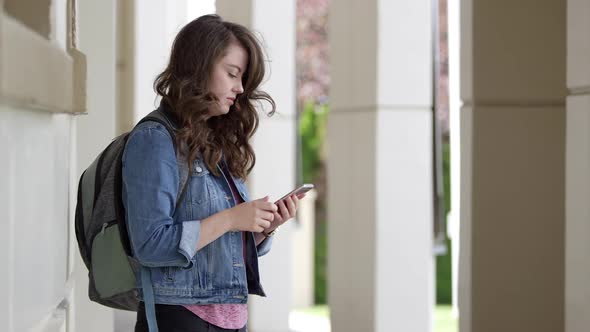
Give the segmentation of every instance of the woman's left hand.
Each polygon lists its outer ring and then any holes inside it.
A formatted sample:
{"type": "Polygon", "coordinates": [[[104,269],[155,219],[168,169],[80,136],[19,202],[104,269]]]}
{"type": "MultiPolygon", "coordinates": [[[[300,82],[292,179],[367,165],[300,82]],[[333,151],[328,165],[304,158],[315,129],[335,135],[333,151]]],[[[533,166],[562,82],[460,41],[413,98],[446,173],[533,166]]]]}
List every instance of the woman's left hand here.
{"type": "Polygon", "coordinates": [[[267,233],[272,231],[287,221],[295,217],[299,206],[299,200],[306,195],[296,196],[298,195],[292,195],[281,201],[277,204],[278,208],[278,211],[274,213],[274,218],[272,222],[270,227],[266,231],[267,233]]]}

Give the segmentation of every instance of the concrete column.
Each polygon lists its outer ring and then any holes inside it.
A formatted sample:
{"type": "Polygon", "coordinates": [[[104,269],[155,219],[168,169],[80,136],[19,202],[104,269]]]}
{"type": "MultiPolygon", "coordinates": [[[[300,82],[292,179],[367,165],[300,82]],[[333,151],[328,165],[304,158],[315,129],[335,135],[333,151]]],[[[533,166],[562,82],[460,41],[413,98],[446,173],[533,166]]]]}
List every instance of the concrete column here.
{"type": "Polygon", "coordinates": [[[117,1],[116,16],[116,57],[116,92],[117,114],[117,132],[120,133],[128,131],[132,129],[135,123],[135,73],[136,52],[135,41],[135,0],[128,0],[126,1],[117,1]]]}
{"type": "Polygon", "coordinates": [[[332,84],[330,97],[331,109],[328,132],[328,289],[333,331],[431,331],[434,300],[433,216],[432,93],[432,1],[362,1],[332,1],[329,16],[332,84]]]}
{"type": "Polygon", "coordinates": [[[494,1],[462,0],[461,5],[461,96],[463,103],[461,114],[461,198],[460,327],[461,332],[512,331],[554,332],[564,330],[565,141],[566,5],[565,1],[494,1]]]}
{"type": "Polygon", "coordinates": [[[158,105],[153,87],[153,83],[157,75],[164,70],[168,62],[172,43],[177,33],[187,22],[187,0],[181,0],[169,1],[165,0],[149,1],[141,1],[133,0],[133,18],[129,18],[133,21],[133,57],[128,60],[128,65],[132,67],[131,71],[133,76],[133,97],[132,104],[134,108],[133,124],[155,109],[158,105]]]}
{"type": "MultiPolygon", "coordinates": [[[[295,103],[295,1],[252,0],[246,1],[218,0],[216,3],[217,13],[226,20],[242,24],[252,29],[261,38],[268,57],[267,79],[261,88],[273,97],[277,106],[277,114],[269,119],[260,111],[260,126],[253,142],[257,158],[256,167],[248,179],[252,198],[259,198],[269,194],[274,198],[278,198],[295,187],[295,145],[296,112],[295,103]]],[[[283,226],[275,237],[272,251],[260,259],[260,270],[262,284],[268,297],[264,298],[254,296],[249,298],[249,329],[256,332],[279,332],[288,331],[288,319],[292,301],[291,286],[293,270],[291,265],[293,221],[283,226]]]]}
{"type": "MultiPolygon", "coordinates": [[[[116,103],[115,76],[116,72],[115,33],[116,5],[114,0],[105,1],[78,1],[78,42],[80,50],[87,55],[87,114],[77,118],[77,181],[82,172],[107,145],[116,133],[116,103]]],[[[76,276],[75,295],[75,325],[72,331],[79,332],[103,331],[108,332],[114,330],[114,321],[113,310],[90,301],[88,297],[88,271],[77,252],[76,254],[75,269],[76,276]]]]}
{"type": "Polygon", "coordinates": [[[590,265],[587,258],[590,251],[590,243],[588,239],[590,232],[590,207],[587,200],[590,195],[590,129],[590,43],[586,37],[590,27],[590,23],[587,18],[590,13],[590,0],[569,0],[567,12],[567,84],[568,90],[566,124],[566,185],[565,190],[566,240],[565,267],[566,271],[565,296],[565,332],[571,332],[586,331],[590,325],[590,286],[588,282],[590,278],[590,265]]]}
{"type": "Polygon", "coordinates": [[[152,1],[142,1],[130,0],[117,2],[117,23],[117,108],[118,132],[130,131],[138,121],[159,106],[153,87],[153,83],[157,75],[164,70],[169,60],[172,43],[177,34],[189,19],[187,11],[188,5],[187,0],[168,1],[164,0],[152,1]]]}

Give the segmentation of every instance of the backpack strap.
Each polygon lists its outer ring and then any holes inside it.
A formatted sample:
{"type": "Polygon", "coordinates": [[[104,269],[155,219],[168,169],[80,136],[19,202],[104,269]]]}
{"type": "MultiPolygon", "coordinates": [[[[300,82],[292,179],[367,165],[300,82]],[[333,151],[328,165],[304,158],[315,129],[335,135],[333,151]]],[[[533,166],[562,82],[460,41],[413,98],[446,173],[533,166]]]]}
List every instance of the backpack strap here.
{"type": "Polygon", "coordinates": [[[177,146],[176,139],[175,139],[178,126],[176,119],[172,117],[173,115],[165,111],[161,105],[158,109],[154,110],[141,120],[138,125],[144,122],[151,121],[159,123],[164,126],[171,136],[176,155],[180,178],[181,189],[178,193],[174,214],[176,214],[179,206],[186,192],[188,185],[188,179],[190,171],[185,157],[181,150],[177,146]]]}
{"type": "Polygon", "coordinates": [[[141,266],[140,275],[141,273],[141,280],[143,288],[144,305],[145,309],[146,318],[148,325],[149,332],[159,332],[157,323],[156,318],[155,307],[155,303],[152,284],[151,273],[150,269],[144,266],[141,266]]]}
{"type": "MultiPolygon", "coordinates": [[[[138,125],[144,122],[151,121],[162,124],[168,131],[172,139],[179,169],[181,189],[177,195],[177,200],[174,212],[174,216],[178,212],[180,204],[186,192],[188,185],[188,180],[190,169],[182,151],[178,148],[176,143],[175,134],[178,127],[177,121],[172,117],[173,115],[163,109],[162,103],[159,108],[153,111],[141,120],[138,125]]],[[[145,309],[146,319],[148,323],[149,332],[159,332],[156,319],[155,308],[155,302],[150,268],[141,265],[140,275],[141,273],[141,280],[145,305],[145,309]]]]}
{"type": "MultiPolygon", "coordinates": [[[[172,113],[168,112],[163,109],[164,105],[160,105],[160,107],[141,119],[132,131],[140,124],[149,121],[159,123],[166,129],[171,137],[179,169],[179,187],[180,189],[177,194],[177,199],[174,211],[173,217],[175,217],[179,209],[180,204],[185,195],[188,185],[188,180],[190,173],[190,169],[183,153],[177,148],[176,139],[176,132],[178,128],[178,122],[172,113]]],[[[117,220],[125,220],[121,194],[122,192],[122,152],[117,158],[117,173],[115,177],[115,192],[114,192],[116,204],[115,212],[117,216],[117,220]]],[[[119,228],[120,234],[125,252],[132,257],[132,251],[127,230],[126,223],[123,223],[119,228]]],[[[131,132],[121,135],[123,138],[123,145],[127,145],[126,144],[131,132]]],[[[97,172],[97,176],[101,173],[97,172]]],[[[95,194],[95,198],[99,195],[95,194]]]]}

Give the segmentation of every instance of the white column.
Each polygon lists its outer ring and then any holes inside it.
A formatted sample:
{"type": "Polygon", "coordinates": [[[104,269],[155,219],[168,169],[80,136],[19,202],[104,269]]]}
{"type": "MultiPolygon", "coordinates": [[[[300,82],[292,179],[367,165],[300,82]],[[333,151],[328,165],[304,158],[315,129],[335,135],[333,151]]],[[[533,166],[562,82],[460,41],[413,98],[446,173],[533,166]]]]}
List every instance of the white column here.
{"type": "MultiPolygon", "coordinates": [[[[80,50],[86,54],[87,66],[87,114],[77,117],[77,179],[116,134],[116,92],[115,85],[116,63],[115,45],[116,41],[115,34],[116,5],[114,0],[103,1],[78,1],[78,38],[80,50]]],[[[113,310],[104,306],[91,302],[88,298],[88,271],[77,252],[75,264],[76,281],[75,290],[75,325],[72,330],[76,332],[108,332],[114,330],[114,319],[113,310]]]]}
{"type": "Polygon", "coordinates": [[[431,1],[348,1],[331,2],[329,30],[331,50],[331,112],[328,124],[328,266],[328,289],[333,331],[431,331],[434,300],[434,259],[432,251],[433,232],[432,109],[432,12],[431,1]]]}
{"type": "Polygon", "coordinates": [[[585,332],[590,324],[590,283],[590,264],[587,258],[590,251],[590,206],[587,201],[590,195],[590,128],[590,42],[587,37],[590,26],[588,18],[590,14],[590,0],[569,0],[567,15],[567,83],[568,89],[566,125],[566,187],[565,191],[566,203],[566,245],[565,324],[565,332],[585,332]]]}
{"type": "Polygon", "coordinates": [[[315,210],[317,194],[317,190],[311,190],[301,202],[298,213],[298,219],[299,223],[293,232],[292,267],[293,271],[292,290],[293,297],[292,302],[293,308],[305,308],[314,305],[314,260],[315,238],[315,210]]]}
{"type": "Polygon", "coordinates": [[[145,1],[128,0],[117,2],[118,6],[117,49],[117,91],[118,113],[118,132],[130,131],[138,121],[159,106],[153,86],[156,76],[162,72],[168,64],[172,43],[180,29],[193,17],[189,17],[194,10],[189,13],[188,0],[181,0],[169,1],[163,0],[145,1]]]}
{"type": "MultiPolygon", "coordinates": [[[[272,96],[276,103],[277,113],[271,118],[266,117],[264,113],[260,113],[260,126],[253,142],[258,162],[248,180],[252,198],[258,198],[269,194],[276,199],[295,187],[295,113],[295,1],[251,0],[247,1],[217,0],[216,5],[218,14],[224,19],[245,25],[250,28],[262,38],[268,58],[267,79],[260,88],[272,96]]],[[[293,227],[292,222],[281,228],[275,237],[271,252],[260,259],[261,281],[268,298],[253,296],[249,298],[250,305],[249,328],[257,332],[277,332],[288,331],[288,319],[292,301],[291,287],[292,273],[291,259],[292,255],[292,237],[293,227]]]]}
{"type": "Polygon", "coordinates": [[[134,122],[135,123],[159,106],[155,101],[156,95],[153,88],[153,83],[157,75],[163,71],[167,65],[173,40],[177,33],[187,23],[187,0],[181,0],[169,1],[165,0],[149,1],[140,1],[134,0],[134,50],[133,65],[134,105],[135,109],[134,122]]]}
{"type": "Polygon", "coordinates": [[[459,4],[460,0],[447,0],[448,12],[448,49],[449,69],[448,73],[450,124],[450,148],[451,152],[450,173],[451,182],[450,189],[451,208],[448,216],[447,233],[452,242],[451,249],[452,281],[452,308],[454,317],[458,317],[458,282],[460,242],[460,228],[461,170],[460,117],[461,102],[460,97],[460,51],[460,28],[459,24],[460,20],[460,11],[459,4]]]}

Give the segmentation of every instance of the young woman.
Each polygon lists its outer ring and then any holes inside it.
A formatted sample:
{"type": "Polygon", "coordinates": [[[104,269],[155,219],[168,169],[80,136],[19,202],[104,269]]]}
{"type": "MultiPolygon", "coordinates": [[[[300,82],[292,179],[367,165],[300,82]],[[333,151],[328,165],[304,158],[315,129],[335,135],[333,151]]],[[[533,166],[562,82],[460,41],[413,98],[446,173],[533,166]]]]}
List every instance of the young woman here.
{"type": "Polygon", "coordinates": [[[134,255],[142,267],[138,279],[138,289],[143,299],[138,310],[135,331],[159,330],[166,331],[246,331],[248,294],[265,295],[259,280],[258,257],[270,251],[273,231],[296,214],[300,197],[292,196],[276,205],[266,197],[250,201],[244,180],[254,166],[255,154],[249,142],[258,125],[257,112],[253,105],[260,100],[270,102],[274,114],[275,105],[271,96],[257,89],[265,75],[263,52],[256,37],[244,26],[224,21],[217,15],[207,15],[190,22],[176,35],[167,68],[155,79],[154,88],[162,100],[159,109],[177,128],[173,138],[164,126],[156,122],[145,122],[137,126],[129,137],[123,157],[123,196],[129,236],[134,255]],[[183,170],[188,174],[185,191],[181,175],[183,170]],[[177,162],[177,152],[185,161],[177,162]]]}

